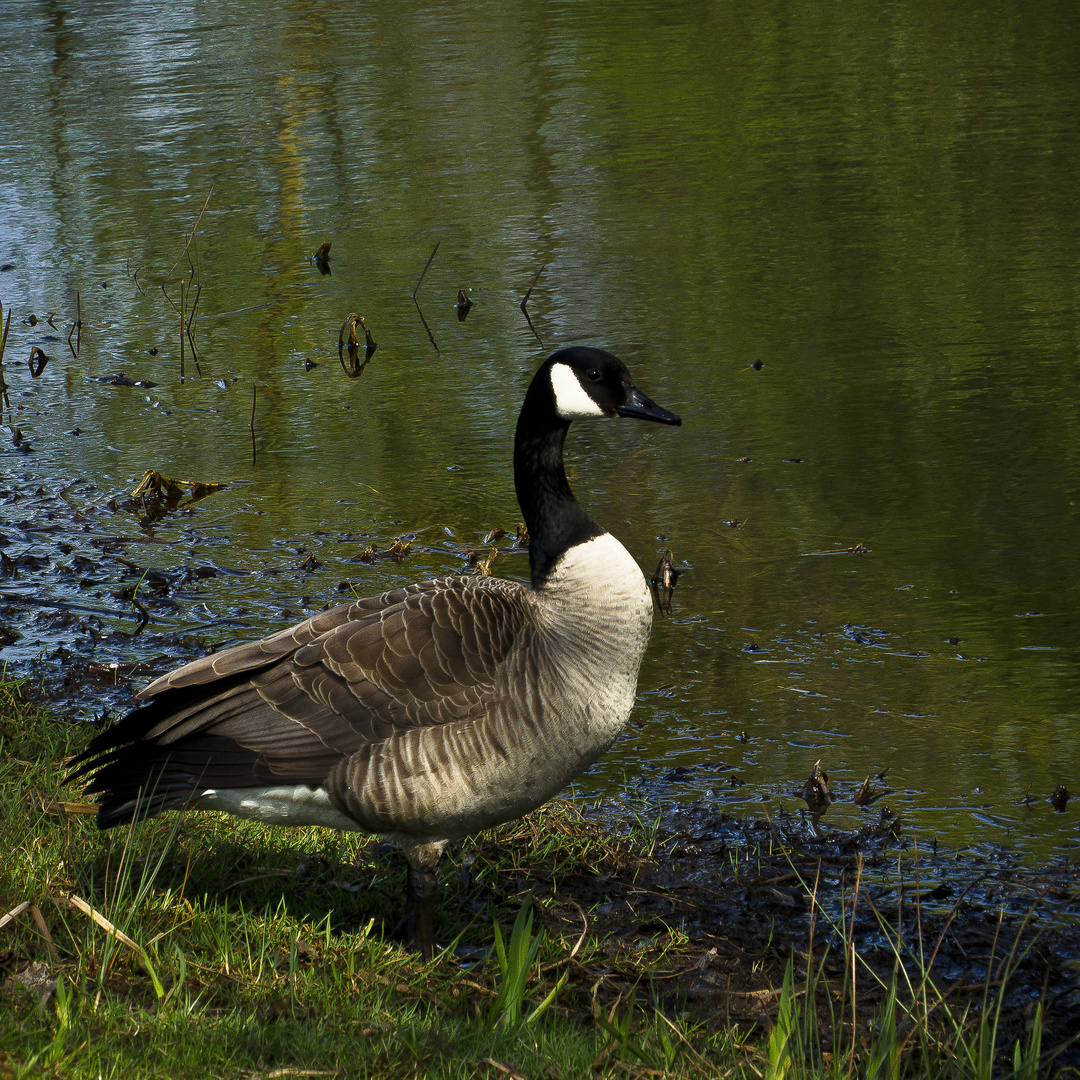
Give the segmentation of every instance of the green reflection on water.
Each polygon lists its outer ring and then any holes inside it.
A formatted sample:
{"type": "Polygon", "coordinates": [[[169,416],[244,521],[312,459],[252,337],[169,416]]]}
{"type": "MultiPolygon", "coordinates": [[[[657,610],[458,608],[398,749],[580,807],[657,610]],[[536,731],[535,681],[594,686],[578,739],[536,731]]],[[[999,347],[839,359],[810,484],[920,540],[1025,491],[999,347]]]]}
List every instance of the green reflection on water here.
{"type": "MultiPolygon", "coordinates": [[[[685,564],[671,621],[660,619],[642,677],[641,722],[584,783],[599,788],[628,773],[656,785],[670,766],[725,762],[750,783],[741,789],[704,770],[672,791],[737,801],[770,789],[788,805],[817,756],[843,785],[886,766],[900,806],[953,839],[985,837],[1043,849],[1075,840],[1072,820],[1018,800],[1077,782],[1077,329],[1078,17],[1073,5],[785,4],[288,5],[280,10],[231,3],[45,8],[13,16],[19,75],[0,80],[5,174],[0,190],[0,298],[15,309],[7,366],[19,423],[36,441],[29,459],[5,452],[4,473],[86,479],[119,493],[151,466],[178,475],[246,482],[200,505],[192,521],[158,528],[155,560],[185,560],[194,537],[228,536],[212,557],[238,568],[273,562],[288,540],[319,545],[325,569],[295,586],[318,607],[356,567],[345,533],[441,535],[443,548],[407,563],[362,568],[365,589],[460,567],[441,526],[452,527],[459,548],[516,521],[507,442],[524,386],[547,349],[573,341],[603,344],[622,354],[650,394],[685,417],[678,434],[609,425],[572,434],[570,474],[581,499],[650,569],[666,546],[685,564]],[[197,336],[201,373],[179,382],[177,317],[159,289],[214,185],[190,258],[202,283],[197,336]],[[49,343],[54,361],[36,382],[15,365],[41,333],[18,320],[59,308],[69,326],[79,289],[86,325],[78,359],[49,343]],[[364,313],[381,348],[360,379],[346,380],[335,355],[338,329],[348,311],[364,313]],[[119,371],[160,384],[148,392],[85,381],[119,371]],[[418,295],[437,353],[409,295],[436,240],[441,246],[418,295]],[[331,239],[333,276],[322,278],[305,258],[331,239]],[[545,263],[529,306],[543,349],[515,305],[545,263]],[[250,462],[250,386],[258,386],[257,461],[250,462]],[[460,324],[452,307],[459,288],[471,289],[475,310],[460,324]],[[863,542],[868,555],[812,556],[863,542]]],[[[215,586],[215,605],[263,588],[287,597],[283,580],[215,586]]],[[[523,578],[525,566],[507,555],[500,571],[523,578]]]]}

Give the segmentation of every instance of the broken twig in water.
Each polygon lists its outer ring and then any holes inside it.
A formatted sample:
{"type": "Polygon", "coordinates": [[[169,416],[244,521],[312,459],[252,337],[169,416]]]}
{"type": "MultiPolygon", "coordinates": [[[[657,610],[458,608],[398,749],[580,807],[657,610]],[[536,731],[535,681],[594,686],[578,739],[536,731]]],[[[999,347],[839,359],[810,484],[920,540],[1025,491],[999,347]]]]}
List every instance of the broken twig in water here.
{"type": "Polygon", "coordinates": [[[534,276],[524,296],[520,302],[519,307],[525,317],[530,328],[536,337],[542,348],[543,346],[543,341],[533,325],[527,309],[527,305],[534,287],[547,264],[545,263],[539,269],[534,276]]]}
{"type": "Polygon", "coordinates": [[[441,243],[441,239],[436,244],[421,274],[413,291],[412,296],[415,302],[417,293],[436,254],[441,243]]]}
{"type": "Polygon", "coordinates": [[[180,287],[180,307],[179,311],[180,319],[180,377],[182,383],[185,377],[185,312],[186,300],[185,281],[181,278],[180,287]]]}
{"type": "Polygon", "coordinates": [[[358,339],[356,335],[356,329],[358,325],[363,329],[365,336],[365,344],[369,355],[375,352],[378,347],[371,334],[362,315],[351,313],[345,319],[339,332],[339,350],[346,345],[351,348],[358,346],[358,339]]]}
{"type": "Polygon", "coordinates": [[[803,557],[832,555],[849,554],[863,554],[868,553],[870,549],[866,547],[862,542],[847,548],[803,553],[803,557]]]}
{"type": "Polygon", "coordinates": [[[520,302],[519,307],[522,312],[527,314],[526,308],[532,292],[540,276],[547,264],[545,263],[539,269],[534,276],[524,296],[520,302]]]}
{"type": "Polygon", "coordinates": [[[464,290],[459,290],[457,301],[455,305],[459,322],[463,322],[466,318],[473,305],[473,303],[464,290]]]}
{"type": "Polygon", "coordinates": [[[324,242],[313,255],[313,260],[322,275],[331,275],[330,258],[331,242],[324,242]]]}
{"type": "MultiPolygon", "coordinates": [[[[0,399],[11,411],[11,405],[6,382],[3,372],[3,359],[9,332],[11,319],[11,311],[9,307],[6,321],[4,325],[2,337],[0,337],[0,399]]],[[[0,304],[0,322],[4,321],[2,304],[0,304]]],[[[2,420],[2,407],[0,407],[0,420],[2,420]]]]}
{"type": "Polygon", "coordinates": [[[67,343],[72,352],[73,356],[77,357],[81,346],[81,296],[77,290],[77,317],[68,333],[67,343]],[[76,343],[73,347],[71,340],[73,334],[76,335],[76,343]]]}
{"type": "Polygon", "coordinates": [[[253,391],[250,423],[250,427],[252,447],[252,459],[254,464],[256,460],[256,448],[255,427],[254,423],[255,417],[257,394],[257,389],[253,382],[252,392],[253,391]]]}
{"type": "Polygon", "coordinates": [[[195,234],[202,217],[205,212],[214,189],[214,185],[212,183],[201,210],[189,234],[183,250],[181,254],[166,274],[162,284],[162,289],[179,263],[187,253],[194,240],[195,234]]]}
{"type": "Polygon", "coordinates": [[[441,356],[441,351],[437,343],[418,303],[414,297],[413,301],[423,326],[437,354],[441,356]]]}
{"type": "Polygon", "coordinates": [[[190,347],[192,358],[196,366],[197,373],[201,376],[201,370],[195,342],[192,327],[199,301],[201,297],[201,284],[197,284],[196,289],[196,293],[192,308],[187,318],[186,331],[187,340],[190,347]]]}

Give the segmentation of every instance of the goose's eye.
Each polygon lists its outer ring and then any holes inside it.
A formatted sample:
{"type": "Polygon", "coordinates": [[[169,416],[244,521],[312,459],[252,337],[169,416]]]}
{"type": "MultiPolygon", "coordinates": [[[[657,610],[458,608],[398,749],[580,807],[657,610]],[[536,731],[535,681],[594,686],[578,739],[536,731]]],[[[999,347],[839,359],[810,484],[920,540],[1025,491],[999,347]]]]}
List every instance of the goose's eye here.
{"type": "Polygon", "coordinates": [[[597,369],[593,368],[588,370],[586,374],[588,379],[593,382],[599,382],[601,378],[601,374],[597,369]]]}

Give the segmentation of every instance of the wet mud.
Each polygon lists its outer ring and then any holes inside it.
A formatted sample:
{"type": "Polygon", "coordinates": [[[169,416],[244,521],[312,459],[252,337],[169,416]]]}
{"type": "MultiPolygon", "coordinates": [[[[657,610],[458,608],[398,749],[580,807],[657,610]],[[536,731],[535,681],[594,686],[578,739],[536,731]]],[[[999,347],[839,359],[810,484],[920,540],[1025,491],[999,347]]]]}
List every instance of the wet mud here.
{"type": "Polygon", "coordinates": [[[808,968],[820,1031],[851,1044],[853,1010],[856,1040],[869,1039],[888,988],[896,976],[900,1001],[911,1005],[912,990],[928,985],[955,1014],[995,1007],[1001,993],[1001,1047],[1030,1032],[1039,1002],[1044,1007],[1044,1047],[1064,1047],[1055,1064],[1080,1066],[1080,869],[1066,860],[1036,869],[1021,865],[1006,852],[960,857],[955,852],[920,850],[885,808],[877,823],[855,833],[823,829],[788,813],[755,820],[737,819],[699,804],[667,812],[657,826],[652,855],[612,854],[591,870],[577,866],[561,873],[531,858],[538,840],[524,829],[498,846],[504,860],[509,846],[522,869],[501,872],[500,882],[508,897],[530,894],[543,901],[539,914],[549,929],[573,941],[584,926],[603,941],[604,959],[577,965],[576,984],[582,1010],[599,979],[598,1000],[608,1005],[635,992],[654,994],[664,1006],[692,1012],[712,1024],[772,1027],[789,963],[799,992],[806,994],[808,968]],[[666,955],[647,977],[642,970],[667,947],[666,955]]]}

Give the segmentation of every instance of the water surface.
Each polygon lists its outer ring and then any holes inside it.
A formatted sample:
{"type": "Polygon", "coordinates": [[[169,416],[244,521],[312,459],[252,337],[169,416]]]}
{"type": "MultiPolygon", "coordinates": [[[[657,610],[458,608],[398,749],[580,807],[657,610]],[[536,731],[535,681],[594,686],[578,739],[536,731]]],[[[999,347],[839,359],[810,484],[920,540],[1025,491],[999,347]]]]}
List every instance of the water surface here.
{"type": "MultiPolygon", "coordinates": [[[[164,635],[194,630],[214,646],[253,636],[342,598],[342,580],[365,592],[458,569],[490,529],[518,523],[509,464],[514,417],[531,373],[554,346],[597,343],[623,356],[648,394],[685,418],[679,431],[619,423],[574,428],[567,465],[579,498],[651,572],[668,547],[682,572],[668,617],[658,617],[631,728],[580,785],[600,793],[628,779],[661,799],[708,799],[744,814],[798,808],[801,782],[819,758],[843,798],[825,820],[853,829],[878,814],[849,803],[863,777],[887,770],[888,803],[922,831],[954,844],[1002,844],[1043,855],[1076,847],[1075,804],[1057,815],[1045,800],[1057,784],[1078,787],[1077,487],[1080,20],[1073,5],[789,4],[286,4],[27,4],[8,12],[0,142],[0,301],[14,313],[4,362],[11,403],[1,458],[5,555],[35,557],[1,579],[0,623],[23,635],[3,651],[14,669],[42,673],[54,698],[65,694],[56,653],[102,665],[157,655],[164,635]],[[217,567],[154,601],[150,627],[134,639],[132,608],[77,558],[161,569],[217,567]],[[125,497],[148,468],[229,488],[148,528],[108,501],[125,497]],[[338,365],[337,333],[348,312],[363,313],[380,348],[358,379],[338,365]],[[180,379],[180,281],[199,295],[194,342],[180,379]],[[367,543],[416,536],[406,561],[351,562],[367,543]],[[77,357],[65,343],[79,294],[84,322],[77,357]],[[332,275],[322,276],[308,256],[331,240],[332,275]],[[53,358],[36,380],[25,365],[33,344],[53,358]],[[516,306],[541,267],[529,305],[535,334],[516,306]],[[476,303],[463,323],[453,308],[460,288],[476,303]],[[122,372],[152,389],[92,381],[122,372]],[[412,291],[436,241],[439,249],[413,305],[412,291]],[[10,443],[14,426],[33,447],[25,455],[10,443]],[[248,430],[256,387],[256,455],[248,430]]],[[[506,551],[494,571],[524,580],[525,557],[506,551]]]]}

